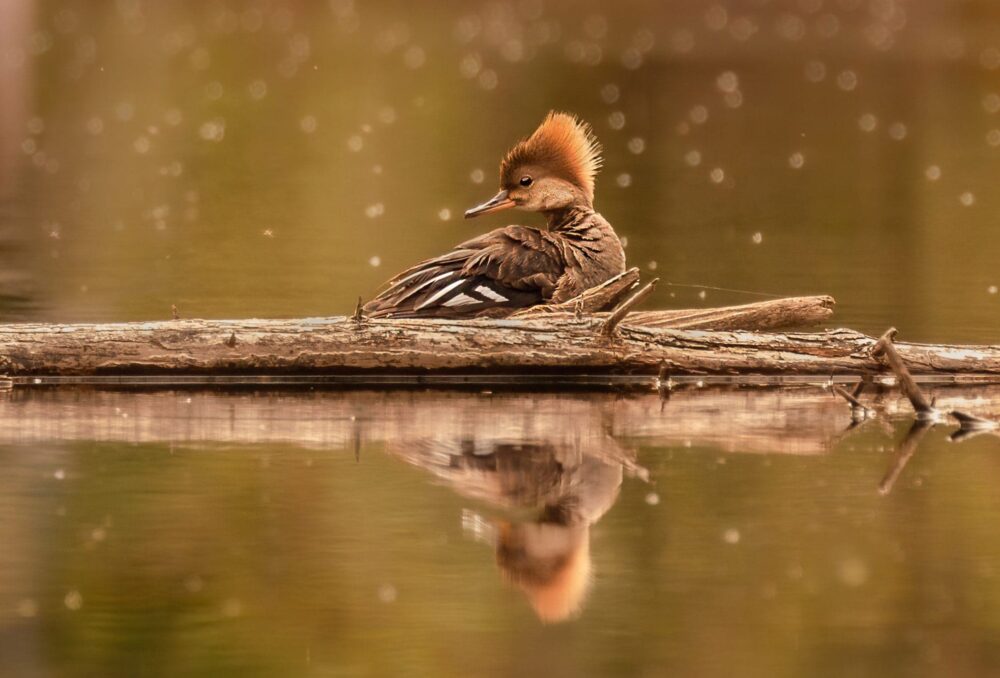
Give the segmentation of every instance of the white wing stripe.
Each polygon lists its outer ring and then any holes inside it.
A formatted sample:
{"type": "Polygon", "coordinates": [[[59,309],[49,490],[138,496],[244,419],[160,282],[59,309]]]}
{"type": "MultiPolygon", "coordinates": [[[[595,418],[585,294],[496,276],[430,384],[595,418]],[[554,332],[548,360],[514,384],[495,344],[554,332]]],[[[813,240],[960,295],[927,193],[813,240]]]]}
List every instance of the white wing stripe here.
{"type": "Polygon", "coordinates": [[[447,271],[412,288],[407,290],[401,290],[402,296],[399,301],[403,301],[411,297],[424,288],[438,281],[458,274],[453,271],[447,271]]]}
{"type": "Polygon", "coordinates": [[[480,285],[475,288],[475,292],[480,294],[490,300],[497,302],[505,302],[510,300],[485,285],[480,285]]]}
{"type": "Polygon", "coordinates": [[[460,306],[464,305],[482,303],[481,301],[462,293],[461,293],[442,304],[446,307],[460,306]]]}
{"type": "Polygon", "coordinates": [[[460,284],[464,283],[467,280],[461,278],[451,283],[437,292],[420,304],[413,309],[415,310],[419,310],[431,304],[460,284]]]}

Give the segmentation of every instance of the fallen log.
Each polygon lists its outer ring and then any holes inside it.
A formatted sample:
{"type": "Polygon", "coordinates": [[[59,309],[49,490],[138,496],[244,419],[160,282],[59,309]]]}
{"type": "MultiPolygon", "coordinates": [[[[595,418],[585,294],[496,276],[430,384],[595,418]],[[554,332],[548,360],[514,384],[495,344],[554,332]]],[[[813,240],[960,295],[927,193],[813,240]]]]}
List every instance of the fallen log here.
{"type": "MultiPolygon", "coordinates": [[[[664,329],[635,325],[627,317],[610,337],[602,334],[603,318],[587,316],[580,318],[557,318],[457,320],[356,320],[346,317],[293,320],[185,320],[139,323],[57,325],[53,324],[20,324],[0,326],[0,375],[262,374],[533,373],[543,370],[560,373],[615,374],[629,373],[656,374],[662,367],[667,374],[767,374],[800,375],[863,374],[884,372],[882,360],[872,354],[877,339],[845,329],[814,333],[769,333],[664,329]]],[[[900,343],[895,346],[914,375],[1000,375],[1000,346],[961,346],[900,343]]]]}

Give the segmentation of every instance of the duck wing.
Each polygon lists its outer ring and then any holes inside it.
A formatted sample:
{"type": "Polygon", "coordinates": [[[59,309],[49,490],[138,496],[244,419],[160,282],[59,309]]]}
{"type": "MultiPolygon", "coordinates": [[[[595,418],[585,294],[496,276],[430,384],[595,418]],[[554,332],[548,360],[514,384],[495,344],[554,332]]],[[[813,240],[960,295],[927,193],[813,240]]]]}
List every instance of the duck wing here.
{"type": "Polygon", "coordinates": [[[399,274],[387,283],[385,289],[363,308],[370,317],[447,317],[504,316],[522,308],[536,305],[550,298],[566,267],[564,256],[554,235],[534,228],[509,225],[463,243],[444,255],[424,261],[399,274]]]}

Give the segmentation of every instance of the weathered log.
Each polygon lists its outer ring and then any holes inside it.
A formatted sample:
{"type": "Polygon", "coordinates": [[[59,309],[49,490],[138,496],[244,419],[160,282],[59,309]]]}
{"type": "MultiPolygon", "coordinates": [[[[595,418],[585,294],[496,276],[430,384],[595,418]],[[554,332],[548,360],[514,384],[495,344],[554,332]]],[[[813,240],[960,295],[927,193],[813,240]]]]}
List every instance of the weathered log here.
{"type": "MultiPolygon", "coordinates": [[[[804,333],[713,332],[635,327],[627,317],[613,337],[602,336],[600,318],[563,319],[401,320],[369,320],[359,323],[347,317],[298,320],[187,320],[144,323],[58,325],[24,324],[0,326],[0,372],[10,375],[225,374],[290,374],[507,373],[548,371],[581,374],[657,373],[662,363],[669,374],[767,374],[800,375],[860,374],[882,371],[882,363],[870,351],[877,340],[850,330],[804,333]]],[[[896,347],[914,375],[1000,374],[1000,346],[956,346],[899,343],[896,347]]]]}
{"type": "MultiPolygon", "coordinates": [[[[631,312],[628,316],[628,324],[667,329],[734,330],[757,331],[811,327],[822,324],[832,316],[836,300],[829,296],[808,296],[784,298],[733,306],[699,309],[674,309],[631,312]]],[[[591,303],[577,309],[569,302],[560,305],[535,307],[511,316],[518,319],[535,318],[540,317],[555,321],[578,317],[580,312],[589,312],[591,303]]],[[[624,293],[616,295],[603,295],[598,299],[602,302],[607,298],[620,301],[631,288],[631,285],[624,293]]],[[[603,319],[609,317],[610,313],[596,313],[595,317],[603,319]]]]}

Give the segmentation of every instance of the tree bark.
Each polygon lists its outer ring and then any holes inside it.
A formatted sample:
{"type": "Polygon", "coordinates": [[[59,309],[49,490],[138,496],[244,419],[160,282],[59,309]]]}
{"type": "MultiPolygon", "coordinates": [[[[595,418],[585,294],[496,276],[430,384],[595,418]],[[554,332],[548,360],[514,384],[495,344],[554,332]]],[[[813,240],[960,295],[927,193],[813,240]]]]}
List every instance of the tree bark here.
{"type": "MultiPolygon", "coordinates": [[[[884,372],[884,364],[870,353],[876,339],[844,329],[817,333],[761,333],[742,331],[673,330],[634,325],[628,316],[611,337],[601,335],[601,316],[579,318],[451,320],[354,320],[342,317],[295,320],[182,320],[144,323],[60,325],[26,324],[0,326],[0,373],[11,375],[265,374],[535,373],[539,371],[588,374],[657,373],[662,364],[668,374],[757,374],[818,375],[884,372]]],[[[896,347],[914,375],[1000,374],[1000,346],[954,346],[898,343],[896,347]]]]}

